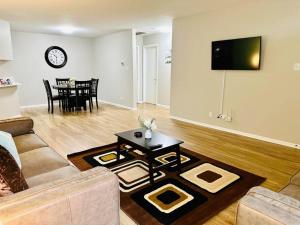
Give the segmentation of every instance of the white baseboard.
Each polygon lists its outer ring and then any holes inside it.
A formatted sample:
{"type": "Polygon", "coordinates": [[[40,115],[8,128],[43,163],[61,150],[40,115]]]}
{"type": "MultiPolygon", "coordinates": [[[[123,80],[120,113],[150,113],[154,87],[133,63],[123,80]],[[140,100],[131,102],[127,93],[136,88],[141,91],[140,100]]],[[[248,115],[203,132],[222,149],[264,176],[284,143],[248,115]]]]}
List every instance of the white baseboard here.
{"type": "Polygon", "coordinates": [[[135,110],[138,108],[129,107],[124,105],[111,102],[102,100],[100,102],[111,105],[118,107],[127,109],[131,110],[135,110]]]}
{"type": "Polygon", "coordinates": [[[170,106],[168,105],[158,104],[158,103],[155,105],[168,109],[170,109],[170,106]]]}
{"type": "MultiPolygon", "coordinates": [[[[41,107],[45,107],[49,105],[47,104],[35,104],[37,105],[32,105],[20,106],[21,109],[32,108],[41,107]]],[[[55,102],[54,104],[56,104],[55,102]]]]}
{"type": "MultiPolygon", "coordinates": [[[[98,103],[103,103],[111,105],[118,107],[127,109],[132,110],[136,110],[137,108],[130,107],[119,104],[114,103],[106,101],[101,100],[100,102],[98,99],[98,103]]],[[[46,107],[49,105],[47,104],[35,104],[37,105],[32,105],[20,106],[21,109],[33,108],[42,107],[46,107]]],[[[59,104],[58,102],[54,102],[54,105],[58,105],[59,104]]],[[[93,100],[93,102],[96,102],[96,100],[93,100]]]]}
{"type": "Polygon", "coordinates": [[[256,139],[259,140],[268,142],[281,145],[298,149],[300,149],[300,145],[298,144],[288,142],[280,140],[262,136],[254,134],[244,132],[232,129],[222,127],[208,124],[194,121],[192,120],[186,119],[179,117],[175,116],[171,116],[171,120],[172,119],[188,123],[209,128],[227,132],[256,139]]]}
{"type": "MultiPolygon", "coordinates": [[[[170,107],[171,106],[167,105],[156,103],[157,104],[153,104],[164,108],[170,109],[170,107]]],[[[140,101],[138,102],[137,103],[137,104],[141,104],[146,103],[147,104],[151,104],[153,103],[148,103],[140,101]]]]}

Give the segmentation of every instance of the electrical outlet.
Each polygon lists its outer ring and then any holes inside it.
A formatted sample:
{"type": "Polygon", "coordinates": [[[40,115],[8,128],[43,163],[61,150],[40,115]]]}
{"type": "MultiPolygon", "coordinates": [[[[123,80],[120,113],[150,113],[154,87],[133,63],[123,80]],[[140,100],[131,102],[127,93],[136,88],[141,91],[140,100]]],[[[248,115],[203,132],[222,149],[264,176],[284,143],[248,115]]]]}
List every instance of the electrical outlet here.
{"type": "Polygon", "coordinates": [[[213,113],[211,112],[209,112],[209,118],[212,118],[213,117],[213,113]]]}
{"type": "Polygon", "coordinates": [[[294,63],[293,69],[295,70],[293,71],[300,71],[300,63],[294,63]]]}
{"type": "Polygon", "coordinates": [[[294,144],[295,148],[300,149],[300,144],[295,144],[295,146],[294,144]]]}
{"type": "Polygon", "coordinates": [[[222,114],[220,118],[224,120],[228,117],[226,116],[228,115],[222,114]]]}
{"type": "Polygon", "coordinates": [[[225,121],[230,122],[232,121],[232,117],[227,115],[225,119],[225,121]]]}
{"type": "Polygon", "coordinates": [[[227,122],[231,122],[232,121],[232,117],[230,115],[222,114],[218,114],[217,117],[219,119],[221,119],[227,122]]]}

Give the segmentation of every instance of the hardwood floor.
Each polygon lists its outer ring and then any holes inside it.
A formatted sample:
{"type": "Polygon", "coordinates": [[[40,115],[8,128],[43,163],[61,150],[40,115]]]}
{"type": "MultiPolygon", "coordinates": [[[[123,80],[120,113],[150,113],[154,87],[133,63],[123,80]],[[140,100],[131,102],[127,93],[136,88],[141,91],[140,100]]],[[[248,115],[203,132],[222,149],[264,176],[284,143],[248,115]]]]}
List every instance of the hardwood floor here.
{"type": "MultiPolygon", "coordinates": [[[[286,185],[287,185],[291,176],[300,170],[300,150],[295,149],[257,140],[241,136],[181,122],[170,119],[169,113],[167,109],[153,105],[145,104],[140,105],[136,111],[123,109],[109,105],[102,104],[98,111],[94,108],[93,113],[86,112],[72,113],[61,113],[56,107],[53,115],[47,113],[46,107],[26,109],[22,112],[23,115],[32,117],[35,123],[35,132],[64,157],[68,154],[80,151],[97,146],[111,143],[116,141],[114,133],[138,127],[138,114],[147,117],[153,117],[157,119],[158,130],[179,139],[184,140],[183,146],[191,150],[226,163],[267,178],[267,180],[261,185],[277,192],[286,185]]],[[[209,220],[206,224],[234,224],[236,207],[237,203],[234,203],[216,216],[209,220]]]]}

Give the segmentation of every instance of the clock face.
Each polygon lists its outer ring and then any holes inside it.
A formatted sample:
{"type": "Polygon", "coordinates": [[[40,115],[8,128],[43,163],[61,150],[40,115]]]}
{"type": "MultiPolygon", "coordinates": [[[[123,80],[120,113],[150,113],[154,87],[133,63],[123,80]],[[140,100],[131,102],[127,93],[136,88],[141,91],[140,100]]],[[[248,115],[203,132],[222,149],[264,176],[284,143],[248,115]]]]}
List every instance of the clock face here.
{"type": "Polygon", "coordinates": [[[45,53],[45,59],[48,64],[49,65],[54,68],[62,68],[67,62],[67,55],[65,51],[61,48],[57,46],[52,46],[47,49],[45,53]]]}

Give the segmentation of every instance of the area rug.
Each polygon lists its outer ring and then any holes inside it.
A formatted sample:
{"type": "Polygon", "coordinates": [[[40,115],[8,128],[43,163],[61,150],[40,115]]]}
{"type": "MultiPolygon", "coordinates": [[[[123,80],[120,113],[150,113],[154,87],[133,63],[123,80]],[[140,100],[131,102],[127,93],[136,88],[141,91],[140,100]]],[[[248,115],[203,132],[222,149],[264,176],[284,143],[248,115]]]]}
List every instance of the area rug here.
{"type": "MultiPolygon", "coordinates": [[[[96,166],[104,166],[108,168],[119,177],[121,205],[122,210],[138,224],[155,224],[201,224],[218,213],[243,196],[251,187],[256,186],[263,182],[265,178],[256,175],[196,153],[181,147],[181,173],[177,172],[176,166],[156,172],[154,175],[155,184],[151,185],[149,180],[147,160],[142,152],[129,146],[122,146],[123,151],[118,162],[116,159],[116,151],[117,143],[108,145],[99,147],[68,155],[68,158],[76,167],[82,171],[90,169],[96,166]]],[[[155,158],[155,165],[158,166],[172,161],[176,159],[175,151],[155,158]]]]}

